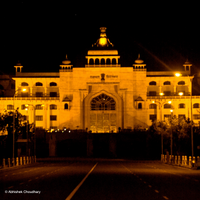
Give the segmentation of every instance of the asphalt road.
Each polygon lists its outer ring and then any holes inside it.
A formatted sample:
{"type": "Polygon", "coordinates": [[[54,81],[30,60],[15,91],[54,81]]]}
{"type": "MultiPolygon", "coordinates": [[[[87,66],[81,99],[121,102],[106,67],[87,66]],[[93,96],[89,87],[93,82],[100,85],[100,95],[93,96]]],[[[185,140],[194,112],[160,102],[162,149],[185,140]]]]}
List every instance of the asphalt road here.
{"type": "Polygon", "coordinates": [[[118,199],[121,200],[129,199],[150,200],[200,200],[200,170],[193,170],[159,163],[161,162],[151,161],[140,161],[112,160],[98,160],[76,160],[57,162],[46,162],[0,170],[0,199],[35,199],[53,199],[94,200],[103,199],[114,200],[118,199]]]}

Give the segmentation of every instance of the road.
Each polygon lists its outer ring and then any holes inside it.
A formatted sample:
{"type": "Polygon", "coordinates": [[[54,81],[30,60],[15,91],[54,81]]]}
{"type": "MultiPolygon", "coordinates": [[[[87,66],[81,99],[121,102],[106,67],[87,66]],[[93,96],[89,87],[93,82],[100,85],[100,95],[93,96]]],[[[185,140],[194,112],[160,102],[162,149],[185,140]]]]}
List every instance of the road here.
{"type": "Polygon", "coordinates": [[[88,160],[81,159],[83,160],[74,160],[58,162],[46,162],[0,170],[0,177],[1,199],[30,199],[58,199],[67,200],[71,199],[76,200],[100,200],[114,200],[118,199],[151,200],[190,200],[200,200],[200,170],[194,170],[163,164],[158,161],[141,161],[119,160],[105,160],[99,159],[93,160],[86,159],[88,160]]]}

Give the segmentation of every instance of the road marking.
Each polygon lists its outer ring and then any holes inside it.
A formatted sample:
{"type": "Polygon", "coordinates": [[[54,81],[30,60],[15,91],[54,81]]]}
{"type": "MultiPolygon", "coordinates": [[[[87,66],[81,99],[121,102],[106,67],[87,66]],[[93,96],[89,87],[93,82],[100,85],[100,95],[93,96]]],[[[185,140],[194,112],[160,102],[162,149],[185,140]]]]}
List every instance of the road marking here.
{"type": "Polygon", "coordinates": [[[92,172],[97,165],[99,163],[96,163],[93,167],[83,179],[76,187],[65,200],[70,200],[78,190],[87,178],[92,172]]]}
{"type": "Polygon", "coordinates": [[[29,179],[28,182],[32,181],[32,179],[29,179]]]}
{"type": "Polygon", "coordinates": [[[157,193],[159,193],[159,191],[157,190],[154,191],[157,193]]]}
{"type": "Polygon", "coordinates": [[[167,200],[168,200],[168,197],[164,196],[162,197],[167,200]]]}
{"type": "Polygon", "coordinates": [[[151,188],[153,186],[149,185],[147,186],[151,188]]]}

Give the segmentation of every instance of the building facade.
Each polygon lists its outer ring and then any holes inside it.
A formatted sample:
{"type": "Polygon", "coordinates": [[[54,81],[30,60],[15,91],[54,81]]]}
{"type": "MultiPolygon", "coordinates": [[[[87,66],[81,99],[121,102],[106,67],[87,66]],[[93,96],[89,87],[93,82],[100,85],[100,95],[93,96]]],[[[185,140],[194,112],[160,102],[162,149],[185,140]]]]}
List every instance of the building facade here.
{"type": "Polygon", "coordinates": [[[94,133],[99,132],[117,132],[119,128],[123,129],[146,128],[152,124],[152,120],[164,120],[170,117],[172,113],[178,117],[193,118],[195,125],[199,125],[200,121],[200,96],[192,96],[192,81],[194,77],[191,74],[191,70],[192,64],[188,62],[184,63],[182,71],[147,71],[146,65],[139,55],[132,66],[126,67],[122,67],[119,63],[120,56],[107,37],[105,27],[101,27],[100,37],[88,52],[86,57],[87,63],[84,67],[73,67],[67,56],[60,66],[59,72],[51,73],[22,73],[23,66],[19,64],[15,66],[16,70],[15,81],[15,93],[14,97],[0,97],[0,114],[7,110],[12,110],[18,108],[20,112],[28,117],[30,123],[35,122],[37,128],[52,129],[62,129],[66,128],[75,129],[85,129],[90,130],[94,133]]]}

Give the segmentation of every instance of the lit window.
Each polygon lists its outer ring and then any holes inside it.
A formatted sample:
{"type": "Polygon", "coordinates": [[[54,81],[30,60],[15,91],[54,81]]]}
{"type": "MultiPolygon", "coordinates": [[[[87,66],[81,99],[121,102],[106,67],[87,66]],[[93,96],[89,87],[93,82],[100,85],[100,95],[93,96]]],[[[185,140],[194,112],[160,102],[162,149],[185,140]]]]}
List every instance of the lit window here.
{"type": "Polygon", "coordinates": [[[149,109],[156,109],[157,108],[157,104],[150,104],[149,107],[149,109]]]}
{"type": "Polygon", "coordinates": [[[182,104],[179,104],[179,108],[185,108],[185,104],[184,103],[180,103],[182,104]]]}
{"type": "Polygon", "coordinates": [[[7,105],[7,110],[14,110],[14,106],[12,105],[7,105]]]}
{"type": "Polygon", "coordinates": [[[193,108],[199,108],[199,103],[195,103],[194,105],[193,103],[193,108]]]}
{"type": "Polygon", "coordinates": [[[56,110],[57,109],[57,105],[53,104],[50,105],[50,110],[56,110]]]}
{"type": "Polygon", "coordinates": [[[39,104],[35,106],[35,109],[38,110],[43,110],[43,108],[42,104],[39,104]]]}
{"type": "Polygon", "coordinates": [[[57,83],[53,82],[52,83],[51,81],[50,86],[57,86],[57,83]]]}
{"type": "Polygon", "coordinates": [[[23,83],[22,81],[21,86],[28,86],[28,83],[24,82],[23,83]]]}
{"type": "Polygon", "coordinates": [[[36,115],[35,120],[38,121],[43,121],[43,116],[41,115],[36,115]]]}
{"type": "Polygon", "coordinates": [[[91,104],[91,110],[115,110],[116,105],[115,100],[111,97],[110,97],[105,94],[102,94],[92,99],[91,104]]]}
{"type": "Polygon", "coordinates": [[[44,85],[40,82],[36,82],[36,84],[34,85],[38,86],[42,86],[44,85]]]}
{"type": "Polygon", "coordinates": [[[184,81],[180,81],[179,83],[178,81],[178,85],[185,85],[185,82],[184,81]]]}
{"type": "Polygon", "coordinates": [[[157,115],[155,114],[151,115],[149,117],[150,120],[155,121],[157,119],[157,115]]]}
{"type": "Polygon", "coordinates": [[[57,116],[55,115],[50,115],[50,121],[56,121],[57,120],[57,116]]]}
{"type": "Polygon", "coordinates": [[[164,85],[171,85],[170,81],[167,81],[162,84],[164,85]]]}
{"type": "Polygon", "coordinates": [[[165,109],[170,108],[171,108],[171,104],[164,104],[164,108],[167,108],[165,109]]]}
{"type": "Polygon", "coordinates": [[[148,84],[151,85],[156,85],[156,82],[154,81],[152,81],[148,84]]]}

